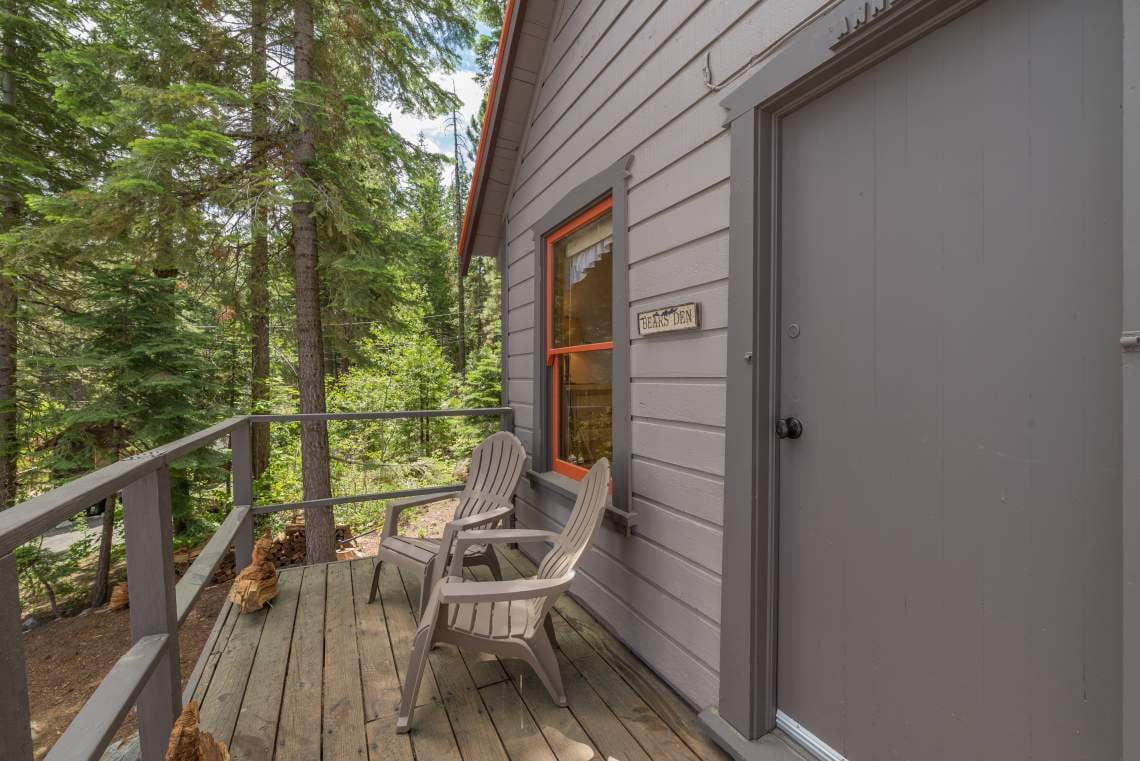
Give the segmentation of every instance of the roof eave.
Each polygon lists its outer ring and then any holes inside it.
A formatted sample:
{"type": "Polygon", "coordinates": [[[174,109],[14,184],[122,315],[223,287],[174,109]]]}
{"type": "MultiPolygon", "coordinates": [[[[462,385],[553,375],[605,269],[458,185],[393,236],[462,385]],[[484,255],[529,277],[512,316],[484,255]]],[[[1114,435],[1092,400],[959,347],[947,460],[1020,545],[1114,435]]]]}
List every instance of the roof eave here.
{"type": "Polygon", "coordinates": [[[465,276],[469,267],[476,233],[476,220],[481,208],[495,135],[510,79],[503,74],[509,70],[515,39],[526,0],[507,0],[498,48],[488,93],[487,106],[484,115],[458,245],[458,254],[460,258],[460,276],[465,276]]]}

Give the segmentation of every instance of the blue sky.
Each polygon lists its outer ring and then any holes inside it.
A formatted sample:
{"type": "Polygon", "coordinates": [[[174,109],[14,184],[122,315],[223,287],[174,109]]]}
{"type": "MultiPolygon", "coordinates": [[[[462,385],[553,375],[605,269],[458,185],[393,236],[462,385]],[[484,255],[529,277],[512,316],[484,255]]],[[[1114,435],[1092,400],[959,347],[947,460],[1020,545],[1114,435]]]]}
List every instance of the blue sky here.
{"type": "MultiPolygon", "coordinates": [[[[431,118],[402,113],[394,105],[382,110],[390,116],[397,131],[407,139],[416,142],[422,135],[428,148],[449,156],[453,155],[453,139],[445,117],[431,118]]],[[[466,125],[478,111],[483,95],[482,90],[474,78],[474,55],[472,49],[463,50],[459,71],[451,72],[438,71],[433,74],[433,80],[447,89],[452,89],[452,85],[462,104],[460,112],[461,125],[466,125]]],[[[489,29],[480,24],[479,32],[485,34],[490,33],[489,29]]]]}

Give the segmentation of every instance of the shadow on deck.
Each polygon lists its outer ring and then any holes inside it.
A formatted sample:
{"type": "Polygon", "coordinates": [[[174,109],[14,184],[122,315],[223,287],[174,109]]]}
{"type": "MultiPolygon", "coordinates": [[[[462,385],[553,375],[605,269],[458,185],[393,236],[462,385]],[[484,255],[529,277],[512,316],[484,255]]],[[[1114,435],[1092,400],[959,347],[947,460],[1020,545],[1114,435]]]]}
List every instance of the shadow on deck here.
{"type": "MultiPolygon", "coordinates": [[[[242,616],[227,604],[199,665],[193,696],[201,703],[203,724],[216,737],[228,743],[235,761],[369,759],[579,761],[602,759],[621,761],[727,759],[700,730],[694,712],[626,648],[606,632],[578,604],[564,596],[556,606],[555,623],[569,708],[557,708],[526,664],[440,646],[432,653],[410,735],[394,733],[401,681],[415,631],[412,602],[419,599],[418,580],[387,564],[382,571],[381,598],[370,605],[367,600],[374,564],[373,558],[283,570],[273,608],[242,616]]],[[[520,552],[502,551],[504,577],[529,576],[535,567],[520,552]]]]}

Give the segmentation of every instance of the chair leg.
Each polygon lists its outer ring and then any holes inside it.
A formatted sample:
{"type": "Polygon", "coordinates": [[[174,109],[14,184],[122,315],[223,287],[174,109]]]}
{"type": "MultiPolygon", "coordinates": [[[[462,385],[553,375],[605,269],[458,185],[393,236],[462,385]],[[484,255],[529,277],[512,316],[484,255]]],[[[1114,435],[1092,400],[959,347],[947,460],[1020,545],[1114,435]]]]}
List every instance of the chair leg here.
{"type": "Polygon", "coordinates": [[[492,546],[488,545],[484,556],[485,564],[489,569],[494,579],[499,581],[503,580],[501,569],[497,554],[492,546]]]}
{"type": "Polygon", "coordinates": [[[417,621],[422,620],[423,614],[431,595],[431,591],[437,579],[435,568],[435,561],[434,558],[425,567],[420,587],[420,593],[417,616],[417,621]]]}
{"type": "Polygon", "coordinates": [[[543,622],[544,628],[552,646],[557,647],[557,640],[553,621],[552,614],[548,612],[545,617],[543,622]]]}
{"type": "Polygon", "coordinates": [[[419,690],[431,648],[434,627],[423,627],[418,630],[414,640],[413,647],[406,671],[397,723],[397,732],[403,734],[408,732],[413,715],[419,690]]]}
{"type": "Polygon", "coordinates": [[[541,634],[537,632],[530,642],[531,664],[553,700],[558,706],[565,707],[567,702],[559,665],[551,640],[547,637],[544,630],[541,634]]]}
{"type": "Polygon", "coordinates": [[[373,603],[377,597],[380,578],[382,561],[377,560],[375,566],[371,586],[370,594],[368,599],[368,603],[373,603]]]}

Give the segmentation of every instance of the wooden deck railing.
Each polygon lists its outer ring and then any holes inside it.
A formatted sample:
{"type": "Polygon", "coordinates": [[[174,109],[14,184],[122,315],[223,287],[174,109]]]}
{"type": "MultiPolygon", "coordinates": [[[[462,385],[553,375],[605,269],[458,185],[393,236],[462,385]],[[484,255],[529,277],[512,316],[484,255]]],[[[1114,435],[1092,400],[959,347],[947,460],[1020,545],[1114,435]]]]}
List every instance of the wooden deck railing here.
{"type": "Polygon", "coordinates": [[[60,487],[0,513],[0,746],[4,760],[31,761],[33,753],[15,550],[84,508],[114,494],[122,493],[132,647],[120,658],[47,755],[47,761],[97,761],[133,704],[137,707],[141,761],[158,761],[163,758],[171,729],[183,703],[179,672],[178,629],[232,545],[238,570],[248,564],[253,548],[253,516],[289,509],[321,507],[457,490],[456,484],[273,505],[253,505],[251,424],[349,420],[369,421],[413,418],[499,416],[504,430],[513,430],[513,410],[508,407],[493,408],[383,412],[237,416],[168,444],[90,473],[60,487]],[[233,509],[177,584],[174,575],[169,464],[228,435],[231,451],[233,509]]]}

